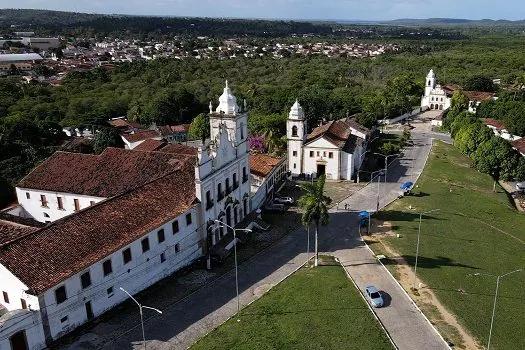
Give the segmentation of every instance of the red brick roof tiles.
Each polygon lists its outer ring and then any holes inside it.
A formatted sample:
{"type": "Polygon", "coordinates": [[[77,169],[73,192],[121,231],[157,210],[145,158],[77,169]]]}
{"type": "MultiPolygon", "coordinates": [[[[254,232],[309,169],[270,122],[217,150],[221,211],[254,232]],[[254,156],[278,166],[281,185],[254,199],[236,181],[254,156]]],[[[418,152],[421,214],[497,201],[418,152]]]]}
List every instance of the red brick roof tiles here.
{"type": "Polygon", "coordinates": [[[523,138],[513,141],[512,142],[512,147],[522,154],[525,154],[525,138],[523,138]]]}
{"type": "Polygon", "coordinates": [[[0,220],[0,247],[5,244],[18,238],[28,234],[39,229],[35,227],[31,227],[11,222],[0,220]]]}
{"type": "Polygon", "coordinates": [[[492,99],[495,95],[495,93],[488,92],[472,91],[463,91],[463,94],[471,101],[482,101],[492,99]]]}
{"type": "Polygon", "coordinates": [[[167,141],[162,140],[148,139],[143,142],[133,149],[136,151],[145,151],[149,152],[150,151],[157,151],[167,145],[167,141]]]}
{"type": "Polygon", "coordinates": [[[141,130],[132,134],[128,134],[122,135],[123,138],[130,143],[132,143],[153,138],[157,138],[161,137],[160,133],[158,131],[154,130],[141,130]]]}
{"type": "Polygon", "coordinates": [[[106,198],[114,196],[163,176],[173,171],[181,158],[169,153],[136,152],[132,150],[127,150],[115,148],[107,148],[101,155],[90,155],[75,153],[57,152],[38,166],[33,171],[20,181],[17,187],[92,196],[106,198]]]}
{"type": "Polygon", "coordinates": [[[30,293],[38,295],[55,286],[70,277],[128,245],[154,229],[184,213],[195,204],[194,166],[189,162],[179,164],[179,169],[124,194],[104,201],[56,221],[41,229],[0,247],[0,263],[8,269],[30,288],[30,293]]]}
{"type": "Polygon", "coordinates": [[[486,118],[482,119],[483,124],[494,127],[499,130],[505,129],[505,125],[501,122],[495,119],[489,118],[486,118]]]}
{"type": "Polygon", "coordinates": [[[257,154],[253,155],[249,154],[249,160],[250,172],[257,176],[266,177],[273,170],[276,165],[278,165],[281,159],[274,157],[262,154],[257,154]]]}
{"type": "Polygon", "coordinates": [[[308,135],[307,142],[310,142],[320,137],[323,137],[336,146],[348,152],[352,153],[357,143],[357,137],[351,133],[351,129],[354,129],[360,132],[367,134],[369,133],[369,129],[348,118],[338,120],[329,122],[316,128],[308,135]]]}

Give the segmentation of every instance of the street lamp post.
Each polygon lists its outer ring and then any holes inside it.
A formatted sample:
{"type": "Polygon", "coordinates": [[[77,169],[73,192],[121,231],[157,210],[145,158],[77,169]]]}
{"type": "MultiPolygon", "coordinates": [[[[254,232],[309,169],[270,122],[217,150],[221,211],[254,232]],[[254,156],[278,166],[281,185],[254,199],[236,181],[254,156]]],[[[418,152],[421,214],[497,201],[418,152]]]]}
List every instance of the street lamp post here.
{"type": "Polygon", "coordinates": [[[494,319],[495,315],[496,305],[498,293],[500,281],[500,279],[511,274],[522,271],[521,269],[516,269],[516,270],[506,273],[502,275],[495,276],[495,275],[480,273],[476,273],[472,275],[477,276],[482,276],[495,277],[496,279],[496,287],[494,300],[490,327],[488,343],[487,348],[487,350],[490,350],[492,332],[493,328],[494,319]]]}
{"type": "Polygon", "coordinates": [[[399,155],[397,154],[385,155],[386,154],[378,153],[374,152],[374,154],[379,155],[385,157],[385,166],[384,170],[385,180],[385,184],[387,181],[387,173],[388,161],[388,157],[395,156],[399,155]]]}
{"type": "Polygon", "coordinates": [[[419,250],[420,236],[421,228],[422,216],[429,213],[438,211],[441,209],[434,209],[425,212],[421,212],[419,216],[419,220],[418,233],[417,239],[416,256],[415,260],[414,273],[413,288],[415,291],[416,287],[417,272],[418,256],[419,250]]]}
{"type": "Polygon", "coordinates": [[[229,228],[233,231],[234,241],[234,249],[235,271],[236,288],[237,310],[237,314],[236,312],[237,316],[240,310],[239,288],[238,281],[238,271],[237,254],[236,247],[237,243],[236,238],[236,232],[239,231],[252,232],[252,230],[250,229],[236,229],[233,227],[219,220],[214,220],[217,225],[224,227],[229,228]]]}
{"type": "Polygon", "coordinates": [[[124,288],[120,287],[118,288],[125,293],[138,305],[140,314],[142,330],[143,342],[143,346],[145,350],[146,348],[146,343],[144,327],[143,316],[143,310],[141,309],[145,308],[153,310],[159,313],[160,315],[163,312],[158,309],[151,307],[145,306],[141,304],[129,293],[128,293],[124,288]]]}

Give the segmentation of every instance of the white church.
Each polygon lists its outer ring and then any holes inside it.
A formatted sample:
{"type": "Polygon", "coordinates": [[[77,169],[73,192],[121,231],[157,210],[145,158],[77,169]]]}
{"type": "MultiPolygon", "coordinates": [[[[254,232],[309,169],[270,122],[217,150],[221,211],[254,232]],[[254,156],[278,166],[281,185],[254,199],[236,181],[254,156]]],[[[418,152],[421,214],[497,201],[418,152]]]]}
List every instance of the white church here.
{"type": "Polygon", "coordinates": [[[425,90],[424,95],[421,100],[421,107],[426,107],[432,110],[445,110],[449,108],[451,104],[450,90],[444,88],[439,84],[436,75],[431,68],[426,78],[425,90]]]}
{"type": "Polygon", "coordinates": [[[297,100],[290,111],[287,123],[288,168],[293,177],[303,175],[314,178],[324,175],[330,180],[349,180],[354,177],[364,159],[362,156],[365,152],[370,130],[361,125],[352,119],[346,118],[329,122],[315,128],[307,135],[307,123],[303,109],[297,100]]]}
{"type": "Polygon", "coordinates": [[[157,151],[144,151],[109,148],[99,155],[57,152],[38,166],[18,184],[16,189],[19,205],[0,213],[0,349],[43,349],[57,339],[128,299],[120,288],[135,294],[219,247],[233,246],[231,233],[227,234],[226,225],[234,227],[249,227],[245,218],[250,212],[250,174],[247,144],[247,110],[240,108],[227,83],[216,109],[211,106],[210,124],[211,140],[199,148],[170,143],[157,151]]]}

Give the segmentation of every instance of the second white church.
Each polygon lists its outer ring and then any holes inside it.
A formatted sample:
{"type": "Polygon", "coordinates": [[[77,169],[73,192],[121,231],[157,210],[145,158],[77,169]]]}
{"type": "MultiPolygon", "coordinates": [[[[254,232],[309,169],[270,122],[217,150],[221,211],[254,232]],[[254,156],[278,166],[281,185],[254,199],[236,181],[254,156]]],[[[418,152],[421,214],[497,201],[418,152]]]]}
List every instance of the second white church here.
{"type": "Polygon", "coordinates": [[[308,134],[307,129],[307,122],[303,109],[296,100],[290,111],[287,121],[287,139],[289,170],[293,176],[305,175],[314,178],[324,175],[330,180],[349,180],[354,178],[362,162],[370,130],[361,125],[351,118],[345,118],[329,122],[315,128],[308,134]]]}

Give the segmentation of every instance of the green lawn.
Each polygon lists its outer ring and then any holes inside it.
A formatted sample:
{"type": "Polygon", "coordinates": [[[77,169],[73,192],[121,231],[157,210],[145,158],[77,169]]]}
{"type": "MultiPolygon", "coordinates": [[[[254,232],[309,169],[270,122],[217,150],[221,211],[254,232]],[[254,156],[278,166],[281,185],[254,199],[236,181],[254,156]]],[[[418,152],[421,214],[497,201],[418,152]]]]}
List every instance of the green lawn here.
{"type": "MultiPolygon", "coordinates": [[[[453,146],[438,142],[434,146],[426,168],[418,181],[419,188],[414,188],[415,195],[404,198],[395,202],[380,213],[380,218],[391,222],[394,230],[401,234],[401,238],[390,237],[385,240],[413,266],[415,259],[419,212],[436,209],[441,211],[423,215],[418,265],[418,275],[432,289],[443,304],[456,315],[461,323],[486,346],[488,336],[496,283],[496,278],[471,276],[477,272],[498,275],[520,268],[525,268],[525,215],[514,210],[505,192],[498,185],[496,194],[492,190],[492,179],[470,168],[470,160],[458,152],[453,146]]],[[[525,271],[501,279],[491,346],[494,349],[525,349],[525,271]]]]}
{"type": "Polygon", "coordinates": [[[347,277],[342,267],[330,258],[324,258],[326,266],[301,269],[245,309],[241,311],[240,322],[234,317],[194,345],[191,349],[280,349],[392,349],[391,344],[352,283],[347,277]]]}

